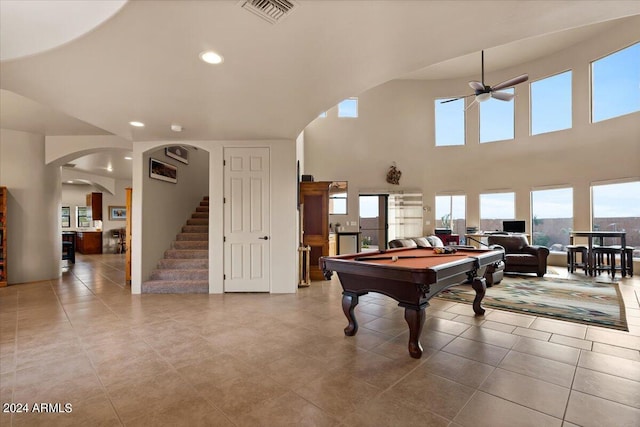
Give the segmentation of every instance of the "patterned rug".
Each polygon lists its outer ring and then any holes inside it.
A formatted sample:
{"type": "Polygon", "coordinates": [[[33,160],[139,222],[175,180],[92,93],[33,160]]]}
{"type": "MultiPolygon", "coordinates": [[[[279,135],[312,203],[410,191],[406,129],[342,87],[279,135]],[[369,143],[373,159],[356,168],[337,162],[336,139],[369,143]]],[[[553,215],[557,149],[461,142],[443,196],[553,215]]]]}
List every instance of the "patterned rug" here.
{"type": "MultiPolygon", "coordinates": [[[[628,331],[625,312],[624,304],[617,284],[552,278],[524,277],[515,277],[511,276],[503,279],[501,283],[487,289],[483,302],[483,306],[544,317],[620,330],[628,331]]],[[[460,285],[439,293],[438,298],[472,304],[475,292],[470,285],[460,285]]]]}

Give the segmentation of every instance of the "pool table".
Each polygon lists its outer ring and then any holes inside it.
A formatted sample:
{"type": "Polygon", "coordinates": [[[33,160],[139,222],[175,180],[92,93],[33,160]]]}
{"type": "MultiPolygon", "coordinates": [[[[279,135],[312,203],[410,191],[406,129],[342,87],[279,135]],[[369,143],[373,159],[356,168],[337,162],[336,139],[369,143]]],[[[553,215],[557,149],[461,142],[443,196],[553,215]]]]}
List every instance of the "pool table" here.
{"type": "Polygon", "coordinates": [[[419,341],[425,319],[425,310],[430,299],[449,287],[469,281],[476,292],[473,308],[476,315],[483,315],[485,311],[480,305],[486,289],[485,278],[478,277],[478,273],[487,266],[504,260],[503,250],[475,249],[466,247],[452,254],[438,254],[431,248],[401,248],[379,251],[320,258],[320,266],[328,280],[335,271],[343,288],[342,308],[349,324],[344,330],[345,335],[352,336],[357,333],[358,325],[354,312],[359,297],[370,292],[377,292],[390,297],[397,301],[399,306],[405,308],[405,317],[410,333],[408,347],[411,358],[421,358],[422,348],[419,341]]]}

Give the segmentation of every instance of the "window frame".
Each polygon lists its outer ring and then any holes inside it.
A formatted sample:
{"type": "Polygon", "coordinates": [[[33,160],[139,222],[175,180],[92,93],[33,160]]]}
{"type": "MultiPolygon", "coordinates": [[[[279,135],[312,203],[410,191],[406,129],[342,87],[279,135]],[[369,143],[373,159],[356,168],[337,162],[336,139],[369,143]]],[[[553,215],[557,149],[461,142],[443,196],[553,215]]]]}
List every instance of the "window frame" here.
{"type": "MultiPolygon", "coordinates": [[[[567,185],[561,185],[559,186],[532,188],[530,191],[530,210],[531,208],[530,216],[531,224],[530,228],[531,236],[531,244],[540,244],[535,242],[536,236],[536,217],[534,214],[534,193],[537,192],[561,190],[571,190],[571,225],[567,230],[572,232],[574,228],[575,212],[574,202],[575,198],[575,191],[574,187],[567,185]]],[[[566,244],[570,244],[569,233],[567,233],[567,239],[562,251],[553,251],[559,253],[566,253],[566,244]]],[[[555,218],[559,220],[563,218],[555,218]]],[[[562,244],[562,241],[557,243],[562,244]]]]}
{"type": "MultiPolygon", "coordinates": [[[[632,47],[638,46],[640,50],[640,41],[637,41],[621,48],[615,50],[607,54],[592,60],[588,62],[589,68],[589,113],[590,123],[594,124],[640,112],[640,107],[636,110],[617,115],[604,118],[598,120],[594,120],[594,92],[595,94],[594,85],[594,64],[597,62],[621,52],[632,47]]],[[[640,84],[639,80],[638,84],[640,84]]]]}
{"type": "Polygon", "coordinates": [[[486,191],[478,194],[478,205],[479,231],[494,231],[492,230],[486,230],[482,227],[483,215],[483,211],[482,207],[483,205],[482,201],[483,195],[506,194],[513,194],[513,216],[511,217],[494,218],[484,219],[488,221],[493,220],[516,220],[516,201],[517,193],[513,190],[498,190],[496,191],[486,191]]]}
{"type": "Polygon", "coordinates": [[[337,107],[338,109],[337,114],[338,118],[358,118],[359,116],[359,102],[358,97],[349,97],[339,102],[337,107]],[[355,101],[355,115],[342,115],[341,112],[341,104],[348,101],[355,101]]]}
{"type": "Polygon", "coordinates": [[[510,90],[512,90],[514,95],[516,95],[512,100],[508,101],[503,101],[492,98],[486,101],[478,103],[478,140],[479,144],[483,144],[506,141],[514,141],[516,136],[516,126],[515,119],[516,121],[515,101],[517,94],[514,87],[501,90],[502,92],[506,92],[511,93],[510,90]],[[482,139],[482,110],[483,106],[492,105],[488,103],[502,103],[494,105],[512,105],[512,113],[511,117],[512,131],[512,136],[508,138],[499,139],[495,139],[484,141],[482,139]]]}
{"type": "Polygon", "coordinates": [[[467,118],[465,100],[465,98],[461,98],[457,99],[454,97],[439,97],[434,99],[434,147],[458,147],[468,145],[466,144],[467,118]],[[441,101],[449,100],[451,99],[456,99],[449,104],[454,105],[459,102],[462,108],[462,144],[438,144],[438,110],[437,106],[443,103],[441,101]]]}
{"type": "Polygon", "coordinates": [[[573,69],[568,69],[534,80],[529,83],[529,136],[536,136],[569,129],[573,129],[573,106],[574,102],[573,85],[573,69]],[[533,88],[534,84],[549,79],[560,76],[567,73],[570,73],[569,91],[570,91],[569,120],[569,127],[549,130],[536,133],[533,132],[534,123],[534,119],[533,115],[534,111],[533,106],[533,88]]]}

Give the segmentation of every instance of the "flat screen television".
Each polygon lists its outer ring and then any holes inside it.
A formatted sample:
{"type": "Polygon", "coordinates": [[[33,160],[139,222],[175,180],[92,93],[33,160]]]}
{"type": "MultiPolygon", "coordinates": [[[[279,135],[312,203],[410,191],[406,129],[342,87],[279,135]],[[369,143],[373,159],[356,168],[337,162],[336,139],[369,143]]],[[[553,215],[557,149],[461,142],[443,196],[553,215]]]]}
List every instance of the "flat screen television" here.
{"type": "Polygon", "coordinates": [[[523,220],[512,220],[508,221],[503,221],[503,230],[504,232],[515,233],[525,233],[525,221],[523,220]]]}

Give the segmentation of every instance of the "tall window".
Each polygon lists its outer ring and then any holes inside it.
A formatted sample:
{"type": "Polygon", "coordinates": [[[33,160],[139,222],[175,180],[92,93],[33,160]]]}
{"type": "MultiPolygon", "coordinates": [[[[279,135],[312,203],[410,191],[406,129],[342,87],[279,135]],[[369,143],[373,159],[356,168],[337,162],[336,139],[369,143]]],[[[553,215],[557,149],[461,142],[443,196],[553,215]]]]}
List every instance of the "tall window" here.
{"type": "Polygon", "coordinates": [[[329,214],[347,214],[347,181],[335,181],[330,185],[329,192],[329,214]]]}
{"type": "Polygon", "coordinates": [[[442,103],[445,99],[435,99],[435,146],[452,146],[465,144],[465,122],[464,99],[460,99],[453,101],[442,103]]]}
{"type": "Polygon", "coordinates": [[[566,247],[569,243],[569,238],[570,232],[573,228],[573,188],[562,188],[558,189],[539,190],[531,192],[532,220],[532,242],[536,245],[544,246],[554,251],[566,251],[566,247]]]}
{"type": "Polygon", "coordinates": [[[77,206],[76,208],[76,212],[77,222],[76,220],[77,227],[89,227],[90,225],[90,218],[87,207],[85,206],[77,206]]]}
{"type": "Polygon", "coordinates": [[[70,221],[71,214],[70,207],[68,206],[64,206],[62,207],[61,218],[61,227],[64,228],[70,228],[71,226],[71,219],[70,221]]]}
{"type": "Polygon", "coordinates": [[[532,82],[530,86],[531,96],[531,134],[534,135],[571,128],[572,124],[572,72],[568,71],[538,81],[532,82]]]}
{"type": "MultiPolygon", "coordinates": [[[[483,143],[504,140],[514,139],[514,100],[508,101],[503,101],[492,98],[488,100],[480,103],[480,142],[483,143]]],[[[514,87],[503,91],[503,92],[514,94],[514,87]]]]}
{"type": "Polygon", "coordinates": [[[640,111],[640,42],[591,63],[592,107],[592,122],[596,122],[631,113],[640,111]]]}
{"type": "Polygon", "coordinates": [[[338,105],[338,117],[351,118],[358,118],[358,98],[352,97],[341,101],[338,105]]]}
{"type": "Polygon", "coordinates": [[[592,203],[593,215],[592,222],[594,230],[607,231],[626,231],[626,245],[637,247],[633,257],[640,257],[640,181],[633,181],[632,182],[598,185],[592,186],[592,203]]]}
{"type": "Polygon", "coordinates": [[[435,202],[436,220],[436,228],[440,228],[451,229],[453,234],[464,235],[466,230],[466,224],[465,220],[466,216],[466,196],[462,195],[442,195],[440,196],[436,196],[435,202]]]}
{"type": "Polygon", "coordinates": [[[502,230],[502,222],[505,220],[515,220],[515,193],[511,192],[503,193],[490,193],[480,194],[480,230],[487,231],[502,230]]]}

